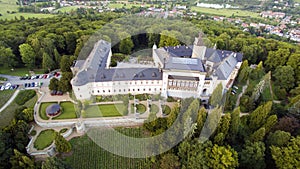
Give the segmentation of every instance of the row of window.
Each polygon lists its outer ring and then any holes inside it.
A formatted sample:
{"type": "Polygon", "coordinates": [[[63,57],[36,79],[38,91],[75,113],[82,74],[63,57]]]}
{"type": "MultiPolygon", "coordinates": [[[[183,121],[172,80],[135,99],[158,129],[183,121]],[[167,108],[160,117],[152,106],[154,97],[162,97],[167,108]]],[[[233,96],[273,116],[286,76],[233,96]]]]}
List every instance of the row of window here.
{"type": "MultiPolygon", "coordinates": [[[[153,84],[157,83],[155,84],[160,84],[160,81],[149,81],[143,82],[145,81],[139,81],[129,82],[125,81],[127,82],[113,82],[113,85],[119,85],[123,84],[127,85],[131,85],[135,84],[135,85],[139,84],[143,85],[144,84],[153,84]]],[[[95,86],[106,86],[109,84],[105,83],[100,83],[95,86]]]]}
{"type": "MultiPolygon", "coordinates": [[[[119,90],[114,89],[113,91],[114,93],[118,91],[119,92],[123,92],[121,91],[126,92],[133,92],[138,91],[136,92],[142,91],[146,92],[147,91],[151,92],[152,90],[150,87],[148,90],[144,88],[142,89],[136,89],[138,90],[132,89],[133,90],[129,89],[117,89],[119,90]]],[[[109,90],[102,90],[102,93],[111,93],[112,90],[108,89],[109,90]]],[[[160,89],[154,88],[153,91],[159,91],[157,90],[161,91],[163,89],[159,88],[160,89]]],[[[100,90],[94,91],[93,89],[92,91],[93,95],[95,92],[100,93],[100,90]]]]}
{"type": "Polygon", "coordinates": [[[169,80],[168,86],[169,84],[169,86],[180,87],[198,87],[198,82],[187,81],[183,81],[169,80]]]}

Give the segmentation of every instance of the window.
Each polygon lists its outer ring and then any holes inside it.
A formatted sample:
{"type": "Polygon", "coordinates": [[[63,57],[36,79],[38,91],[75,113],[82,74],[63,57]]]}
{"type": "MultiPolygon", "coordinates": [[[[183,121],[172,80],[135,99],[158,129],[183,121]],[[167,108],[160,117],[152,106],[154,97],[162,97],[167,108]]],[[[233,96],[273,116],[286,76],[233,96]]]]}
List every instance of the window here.
{"type": "Polygon", "coordinates": [[[126,92],[125,88],[123,91],[126,92]]]}
{"type": "Polygon", "coordinates": [[[119,89],[119,92],[121,92],[121,89],[119,89]]]}
{"type": "Polygon", "coordinates": [[[137,91],[140,91],[140,89],[137,89],[137,91]]]}
{"type": "Polygon", "coordinates": [[[80,91],[80,88],[78,88],[78,91],[80,91]]]}
{"type": "Polygon", "coordinates": [[[149,88],[149,91],[151,91],[151,88],[149,88]]]}
{"type": "Polygon", "coordinates": [[[112,91],[108,90],[109,93],[112,91]]]}
{"type": "Polygon", "coordinates": [[[130,92],[130,89],[127,90],[130,92]]]}
{"type": "Polygon", "coordinates": [[[105,90],[103,90],[103,93],[105,93],[105,90]]]}
{"type": "Polygon", "coordinates": [[[92,90],[92,93],[94,93],[94,90],[92,90]]]}
{"type": "Polygon", "coordinates": [[[135,89],[132,90],[135,91],[135,89]]]}
{"type": "Polygon", "coordinates": [[[146,91],[145,87],[143,90],[144,91],[146,91]]]}
{"type": "Polygon", "coordinates": [[[100,93],[99,89],[97,92],[100,93]]]}
{"type": "Polygon", "coordinates": [[[141,83],[142,84],[143,84],[142,80],[141,83]]]}

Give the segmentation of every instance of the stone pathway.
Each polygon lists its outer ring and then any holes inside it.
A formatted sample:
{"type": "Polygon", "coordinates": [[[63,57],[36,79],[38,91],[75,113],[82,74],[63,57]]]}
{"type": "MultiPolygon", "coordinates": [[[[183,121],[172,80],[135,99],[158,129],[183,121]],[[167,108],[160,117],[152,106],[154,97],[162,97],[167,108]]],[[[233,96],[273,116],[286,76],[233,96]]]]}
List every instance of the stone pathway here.
{"type": "Polygon", "coordinates": [[[20,91],[21,90],[16,90],[9,100],[1,107],[0,112],[1,112],[7,108],[14,100],[17,96],[20,91]]]}

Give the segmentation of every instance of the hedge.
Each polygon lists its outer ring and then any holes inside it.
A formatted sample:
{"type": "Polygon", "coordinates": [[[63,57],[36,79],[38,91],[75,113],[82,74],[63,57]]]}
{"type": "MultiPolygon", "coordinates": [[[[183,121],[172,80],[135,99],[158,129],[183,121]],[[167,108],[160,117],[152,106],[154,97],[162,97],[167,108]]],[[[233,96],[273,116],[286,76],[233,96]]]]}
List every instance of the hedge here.
{"type": "Polygon", "coordinates": [[[34,90],[22,90],[24,91],[20,91],[20,92],[16,98],[15,101],[18,105],[23,105],[37,94],[36,93],[34,90]]]}

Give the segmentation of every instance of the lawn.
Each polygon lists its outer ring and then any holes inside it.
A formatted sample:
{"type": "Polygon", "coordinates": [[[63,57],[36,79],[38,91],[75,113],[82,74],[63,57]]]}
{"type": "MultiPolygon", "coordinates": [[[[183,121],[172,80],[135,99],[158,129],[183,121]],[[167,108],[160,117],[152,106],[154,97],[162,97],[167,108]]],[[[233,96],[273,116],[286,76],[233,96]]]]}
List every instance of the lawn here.
{"type": "Polygon", "coordinates": [[[246,17],[249,16],[253,18],[262,18],[259,15],[259,13],[251,12],[252,11],[240,10],[226,9],[222,9],[206,8],[193,6],[192,8],[191,6],[191,10],[196,12],[200,12],[206,14],[216,15],[229,17],[233,15],[236,16],[246,17]]]}
{"type": "Polygon", "coordinates": [[[46,114],[46,108],[51,105],[56,103],[58,102],[43,102],[45,103],[41,103],[39,109],[39,113],[40,117],[44,120],[48,120],[49,118],[46,114]]]}
{"type": "Polygon", "coordinates": [[[61,102],[60,105],[61,106],[63,111],[62,112],[59,116],[52,118],[55,119],[70,119],[77,118],[75,111],[74,104],[71,102],[61,102]]]}
{"type": "Polygon", "coordinates": [[[152,104],[150,108],[150,112],[157,113],[159,112],[159,107],[157,105],[153,104],[152,104]]]}
{"type": "Polygon", "coordinates": [[[122,116],[125,108],[126,107],[122,104],[108,104],[106,105],[92,105],[88,106],[88,107],[82,115],[82,116],[86,118],[97,117],[107,117],[122,116]]]}
{"type": "Polygon", "coordinates": [[[117,3],[111,3],[107,6],[110,8],[122,8],[124,5],[125,4],[117,3]]]}
{"type": "MultiPolygon", "coordinates": [[[[3,74],[15,76],[26,76],[24,75],[29,74],[29,69],[27,68],[16,68],[12,71],[11,69],[2,67],[0,69],[0,74],[3,74]]],[[[36,69],[38,70],[34,70],[35,75],[36,74],[41,74],[45,72],[41,69],[36,69]]]]}
{"type": "Polygon", "coordinates": [[[171,110],[171,108],[167,105],[162,105],[162,108],[163,114],[168,115],[170,114],[171,110]]]}
{"type": "MultiPolygon", "coordinates": [[[[86,135],[85,136],[74,138],[70,140],[72,147],[72,155],[66,156],[63,160],[73,168],[76,169],[84,169],[93,168],[97,169],[104,168],[121,168],[119,169],[126,168],[130,169],[137,168],[147,168],[146,159],[136,158],[129,158],[116,155],[109,152],[103,149],[99,146],[86,135]]],[[[134,137],[138,137],[144,134],[136,130],[140,129],[132,128],[122,128],[127,131],[120,131],[123,133],[127,133],[125,134],[134,137]]]]}
{"type": "Polygon", "coordinates": [[[37,137],[34,143],[34,148],[36,148],[38,150],[42,150],[46,148],[51,145],[55,138],[55,131],[52,129],[49,129],[41,131],[39,135],[37,137]]]}
{"type": "MultiPolygon", "coordinates": [[[[0,113],[0,128],[7,126],[11,121],[14,117],[14,113],[16,109],[20,108],[21,106],[20,107],[17,103],[13,102],[6,108],[6,109],[1,112],[0,113]]],[[[37,100],[37,96],[35,96],[32,98],[23,105],[23,106],[27,107],[31,107],[33,108],[37,100]]]]}
{"type": "Polygon", "coordinates": [[[137,113],[143,114],[143,112],[144,114],[146,110],[146,106],[142,104],[138,104],[137,106],[136,104],[137,109],[137,113]]]}
{"type": "Polygon", "coordinates": [[[13,94],[14,94],[15,90],[2,90],[4,91],[0,91],[0,108],[8,101],[13,94]]]}

